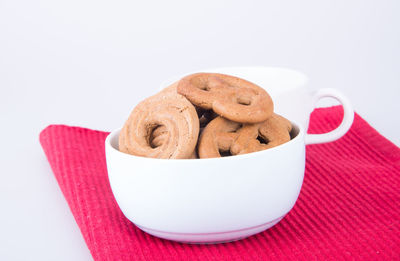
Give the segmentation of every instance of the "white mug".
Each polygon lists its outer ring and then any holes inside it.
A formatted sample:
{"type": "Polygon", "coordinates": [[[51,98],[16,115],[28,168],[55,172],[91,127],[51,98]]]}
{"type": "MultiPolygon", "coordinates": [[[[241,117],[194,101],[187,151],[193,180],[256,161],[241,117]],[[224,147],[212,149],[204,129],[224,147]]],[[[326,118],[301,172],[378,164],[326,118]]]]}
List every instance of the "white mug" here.
{"type": "MultiPolygon", "coordinates": [[[[306,77],[300,73],[285,69],[257,67],[223,68],[204,71],[231,74],[251,81],[266,89],[274,99],[275,111],[288,118],[292,123],[294,136],[290,141],[270,149],[247,154],[221,158],[199,159],[159,159],[139,157],[123,153],[118,150],[119,129],[109,134],[105,142],[106,157],[109,181],[115,198],[124,215],[141,229],[157,237],[183,242],[198,243],[214,243],[236,240],[256,234],[277,224],[293,207],[298,197],[303,182],[305,166],[305,145],[331,141],[338,138],[348,130],[353,119],[353,112],[347,99],[337,91],[330,89],[322,89],[311,95],[306,88],[306,77]],[[322,97],[333,97],[341,102],[345,110],[345,114],[342,124],[333,132],[315,135],[306,134],[309,115],[316,101],[322,97]]],[[[163,83],[162,88],[179,79],[179,77],[163,83]]]]}
{"type": "MultiPolygon", "coordinates": [[[[226,74],[236,76],[252,82],[265,89],[270,95],[274,102],[274,111],[292,121],[298,122],[304,129],[307,132],[310,115],[316,104],[320,99],[328,97],[333,98],[340,102],[343,107],[344,113],[343,119],[340,125],[335,129],[329,132],[321,134],[306,134],[305,139],[305,144],[314,144],[330,142],[338,139],[344,135],[350,128],[354,119],[354,112],[350,102],[339,90],[330,88],[324,88],[314,91],[308,89],[308,79],[306,75],[300,72],[286,68],[254,66],[249,66],[245,67],[227,67],[202,70],[197,72],[210,72],[226,74]]],[[[164,88],[186,75],[191,73],[172,78],[162,83],[160,89],[164,88]]]]}

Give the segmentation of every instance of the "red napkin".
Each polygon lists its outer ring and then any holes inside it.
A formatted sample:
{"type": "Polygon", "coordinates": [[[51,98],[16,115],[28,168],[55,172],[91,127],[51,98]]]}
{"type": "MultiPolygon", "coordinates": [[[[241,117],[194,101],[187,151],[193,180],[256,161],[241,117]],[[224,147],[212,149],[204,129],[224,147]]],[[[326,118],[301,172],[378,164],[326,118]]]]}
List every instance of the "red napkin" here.
{"type": "MultiPolygon", "coordinates": [[[[58,125],[50,125],[40,133],[40,140],[55,176],[95,260],[345,260],[400,260],[400,149],[379,134],[360,117],[356,114],[354,123],[350,131],[340,140],[326,144],[307,146],[307,155],[305,179],[299,198],[294,208],[282,221],[272,228],[249,238],[235,242],[213,245],[199,245],[183,244],[157,238],[142,232],[123,215],[116,203],[111,191],[107,176],[104,148],[104,141],[108,133],[83,128],[58,125]]],[[[335,128],[340,122],[343,112],[339,106],[325,109],[317,109],[312,115],[310,131],[314,133],[322,132],[335,128]]]]}

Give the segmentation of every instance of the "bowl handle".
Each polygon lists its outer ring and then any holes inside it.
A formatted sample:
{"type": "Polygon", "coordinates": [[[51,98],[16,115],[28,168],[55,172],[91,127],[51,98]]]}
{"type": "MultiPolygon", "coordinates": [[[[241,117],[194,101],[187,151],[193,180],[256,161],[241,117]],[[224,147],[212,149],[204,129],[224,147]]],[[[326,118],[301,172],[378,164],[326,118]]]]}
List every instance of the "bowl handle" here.
{"type": "Polygon", "coordinates": [[[344,135],[350,128],[353,122],[354,118],[354,111],[350,102],[347,97],[342,94],[339,90],[331,88],[324,88],[320,89],[314,94],[312,103],[314,108],[319,99],[328,97],[336,99],[343,107],[344,113],[342,121],[340,125],[335,129],[329,132],[321,134],[306,134],[305,139],[305,145],[324,143],[331,142],[338,139],[344,135]]]}

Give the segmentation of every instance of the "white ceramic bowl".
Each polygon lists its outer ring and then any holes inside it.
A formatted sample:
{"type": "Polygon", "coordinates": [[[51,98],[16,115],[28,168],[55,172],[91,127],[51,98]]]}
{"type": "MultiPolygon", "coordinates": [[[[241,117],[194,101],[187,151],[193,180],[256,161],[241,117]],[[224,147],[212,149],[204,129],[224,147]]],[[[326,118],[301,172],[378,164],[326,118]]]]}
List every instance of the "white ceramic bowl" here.
{"type": "Polygon", "coordinates": [[[118,204],[127,218],[144,231],[158,237],[182,242],[199,243],[210,243],[231,241],[243,238],[265,230],[276,224],[292,209],[299,195],[303,180],[305,167],[305,153],[304,130],[293,123],[297,132],[295,138],[285,144],[263,151],[243,155],[220,158],[206,159],[176,159],[170,160],[139,157],[123,153],[118,150],[119,130],[114,131],[107,137],[105,146],[108,172],[111,187],[118,204]]]}

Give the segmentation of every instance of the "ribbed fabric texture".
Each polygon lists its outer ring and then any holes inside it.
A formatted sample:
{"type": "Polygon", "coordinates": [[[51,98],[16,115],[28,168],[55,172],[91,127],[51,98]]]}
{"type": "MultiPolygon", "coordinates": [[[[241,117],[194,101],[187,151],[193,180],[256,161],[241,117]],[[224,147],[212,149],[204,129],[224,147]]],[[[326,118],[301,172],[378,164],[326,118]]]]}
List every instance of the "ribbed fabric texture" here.
{"type": "MultiPolygon", "coordinates": [[[[299,198],[294,208],[282,221],[272,228],[249,238],[235,242],[213,245],[189,245],[156,238],[141,231],[125,218],[116,203],[111,191],[107,176],[104,148],[104,141],[108,133],[83,128],[54,125],[47,127],[40,135],[40,140],[61,189],[79,226],[85,240],[95,260],[344,260],[400,260],[400,149],[379,134],[360,117],[356,114],[354,123],[350,131],[340,140],[327,144],[306,146],[306,170],[304,182],[299,198]]],[[[343,113],[340,107],[314,110],[310,125],[310,132],[315,133],[322,132],[332,129],[339,124],[343,113]]]]}

